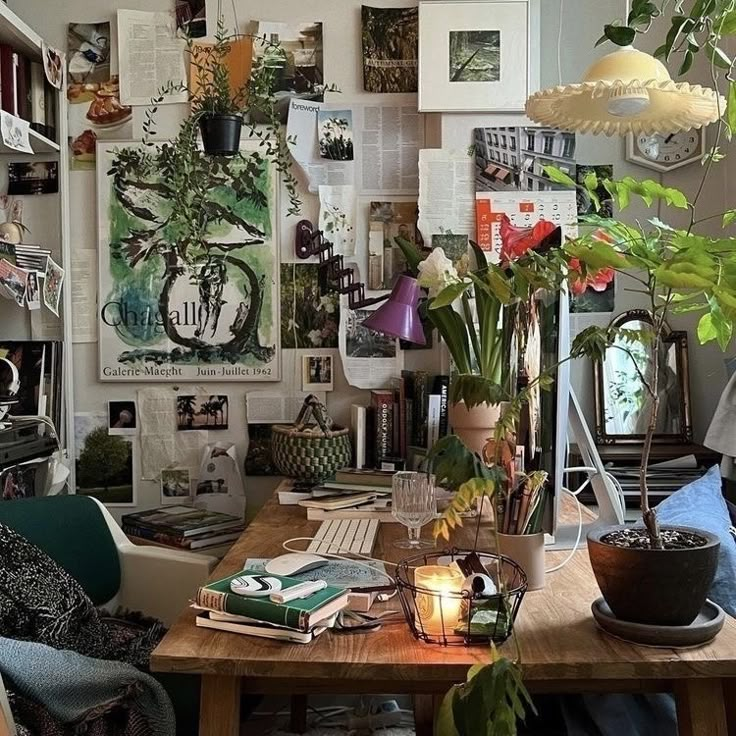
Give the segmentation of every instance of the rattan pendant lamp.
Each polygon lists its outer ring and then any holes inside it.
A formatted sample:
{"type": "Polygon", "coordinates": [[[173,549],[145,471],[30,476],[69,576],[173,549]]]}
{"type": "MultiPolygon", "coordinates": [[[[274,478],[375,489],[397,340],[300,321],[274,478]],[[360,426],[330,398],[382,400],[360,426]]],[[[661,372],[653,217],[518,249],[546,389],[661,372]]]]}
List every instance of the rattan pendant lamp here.
{"type": "Polygon", "coordinates": [[[640,134],[668,134],[705,126],[718,120],[725,108],[725,100],[712,89],[683,82],[674,82],[664,64],[649,54],[628,46],[606,55],[591,65],[580,83],[556,86],[533,94],[527,101],[526,114],[533,121],[543,125],[574,132],[623,136],[629,133],[640,134]]]}

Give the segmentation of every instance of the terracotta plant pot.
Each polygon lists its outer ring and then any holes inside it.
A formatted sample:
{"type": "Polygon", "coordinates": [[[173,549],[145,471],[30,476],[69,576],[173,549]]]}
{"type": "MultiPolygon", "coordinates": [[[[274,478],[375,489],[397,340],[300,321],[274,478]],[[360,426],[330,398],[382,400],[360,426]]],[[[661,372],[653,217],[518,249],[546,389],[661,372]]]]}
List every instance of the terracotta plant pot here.
{"type": "Polygon", "coordinates": [[[205,153],[209,155],[216,155],[233,156],[239,152],[242,126],[242,118],[236,115],[205,115],[199,120],[199,125],[205,153]]]}
{"type": "Polygon", "coordinates": [[[630,622],[668,626],[689,626],[701,611],[716,573],[720,543],[716,536],[706,531],[687,527],[666,526],[661,529],[688,532],[702,536],[707,542],[702,546],[690,549],[669,549],[661,550],[624,548],[600,541],[606,534],[627,528],[624,526],[610,526],[593,530],[588,535],[588,549],[595,577],[605,600],[617,618],[630,622]]]}
{"type": "Polygon", "coordinates": [[[493,438],[493,431],[497,422],[504,410],[504,405],[481,404],[468,409],[464,402],[449,403],[448,419],[453,432],[459,437],[468,449],[482,456],[482,452],[489,439],[493,438]]]}

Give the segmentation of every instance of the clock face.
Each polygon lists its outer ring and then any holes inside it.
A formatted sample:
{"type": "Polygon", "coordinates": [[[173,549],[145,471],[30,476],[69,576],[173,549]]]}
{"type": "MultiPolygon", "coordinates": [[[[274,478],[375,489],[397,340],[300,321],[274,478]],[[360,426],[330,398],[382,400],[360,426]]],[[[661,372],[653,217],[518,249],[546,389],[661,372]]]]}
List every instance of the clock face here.
{"type": "Polygon", "coordinates": [[[701,153],[701,133],[696,130],[666,135],[655,134],[651,135],[641,134],[636,137],[635,144],[638,154],[649,162],[660,164],[664,168],[673,168],[683,163],[698,158],[701,153]]]}

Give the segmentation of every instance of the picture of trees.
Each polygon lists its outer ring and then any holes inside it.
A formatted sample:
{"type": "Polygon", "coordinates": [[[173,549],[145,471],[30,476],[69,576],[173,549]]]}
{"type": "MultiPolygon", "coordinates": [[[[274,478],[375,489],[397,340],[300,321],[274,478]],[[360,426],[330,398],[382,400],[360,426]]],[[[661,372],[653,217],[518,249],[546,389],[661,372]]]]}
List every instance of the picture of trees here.
{"type": "Polygon", "coordinates": [[[105,414],[76,414],[75,418],[76,460],[76,493],[93,497],[107,505],[134,505],[135,500],[133,480],[133,455],[132,444],[128,438],[108,434],[107,418],[105,414]]]}
{"type": "Polygon", "coordinates": [[[362,6],[362,17],[363,79],[365,91],[379,93],[408,93],[417,92],[418,25],[418,8],[378,8],[362,6]]]}
{"type": "Polygon", "coordinates": [[[497,82],[501,79],[500,30],[482,30],[480,31],[449,31],[449,82],[497,82]]]}
{"type": "Polygon", "coordinates": [[[176,397],[177,407],[177,429],[181,431],[190,430],[221,430],[228,429],[228,397],[224,395],[180,395],[176,397]]]}
{"type": "Polygon", "coordinates": [[[282,348],[338,348],[339,297],[336,291],[327,289],[324,295],[319,282],[319,266],[315,264],[281,264],[281,340],[282,348]]]}

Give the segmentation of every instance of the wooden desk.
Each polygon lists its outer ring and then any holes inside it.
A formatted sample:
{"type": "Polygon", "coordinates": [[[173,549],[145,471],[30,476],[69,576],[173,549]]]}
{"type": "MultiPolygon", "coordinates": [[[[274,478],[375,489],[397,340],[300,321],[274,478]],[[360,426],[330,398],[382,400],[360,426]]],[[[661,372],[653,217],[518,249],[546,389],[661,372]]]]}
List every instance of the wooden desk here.
{"type": "MultiPolygon", "coordinates": [[[[487,646],[446,648],[416,642],[403,621],[372,633],[347,635],[327,632],[310,645],[287,644],[195,627],[193,610],[185,611],[151,656],[153,671],[202,674],[200,736],[237,736],[241,692],[272,694],[379,694],[402,693],[429,696],[443,694],[454,683],[464,681],[469,666],[489,661],[487,646]]],[[[728,689],[732,705],[736,692],[736,620],[729,618],[717,640],[704,648],[682,651],[636,647],[606,636],[595,627],[589,604],[600,595],[590,567],[586,549],[580,550],[562,570],[548,576],[546,589],[526,594],[515,626],[521,649],[525,681],[532,692],[676,692],[681,736],[736,736],[736,713],[731,710],[728,730],[723,690],[728,689]]],[[[280,555],[282,540],[315,534],[320,522],[307,522],[303,508],[281,506],[273,499],[269,501],[215,571],[214,580],[237,572],[246,558],[280,555]]],[[[391,543],[407,532],[398,524],[383,524],[375,551],[377,557],[396,560],[405,554],[391,543]]],[[[469,528],[454,540],[456,545],[471,544],[469,528]]],[[[568,553],[549,553],[549,566],[568,553]]],[[[507,642],[501,650],[513,658],[514,647],[507,642]]],[[[491,549],[490,534],[482,538],[482,548],[491,549]]],[[[432,717],[425,697],[422,710],[432,717]]],[[[395,599],[384,606],[399,609],[395,599]]]]}

